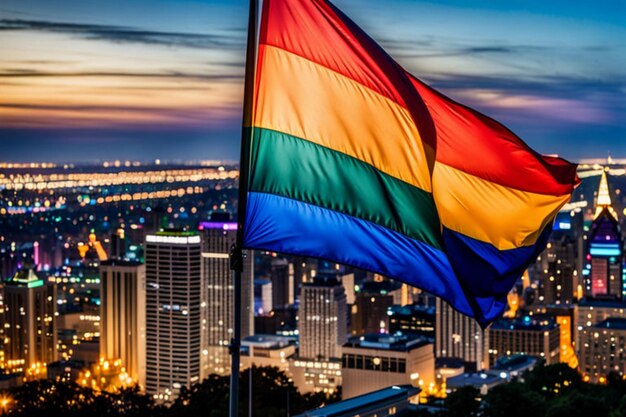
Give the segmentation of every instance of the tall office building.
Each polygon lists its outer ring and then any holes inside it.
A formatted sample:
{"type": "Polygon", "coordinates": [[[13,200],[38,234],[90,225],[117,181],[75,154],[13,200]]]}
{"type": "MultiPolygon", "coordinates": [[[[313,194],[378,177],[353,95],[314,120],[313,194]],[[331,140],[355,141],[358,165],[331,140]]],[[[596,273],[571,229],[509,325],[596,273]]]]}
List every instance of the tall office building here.
{"type": "Polygon", "coordinates": [[[460,358],[466,365],[466,369],[472,370],[477,370],[488,369],[489,359],[488,355],[489,337],[489,333],[488,329],[483,330],[474,319],[468,317],[458,312],[438,297],[436,303],[435,350],[437,358],[460,358]]]}
{"type": "Polygon", "coordinates": [[[342,285],[338,280],[336,275],[318,274],[312,282],[304,284],[301,291],[299,321],[299,354],[300,358],[317,359],[336,359],[341,358],[341,346],[347,341],[347,308],[345,291],[342,285]]]}
{"type": "MultiPolygon", "coordinates": [[[[228,349],[234,330],[234,316],[233,312],[234,298],[233,273],[230,267],[230,251],[236,240],[237,224],[229,221],[218,221],[226,219],[213,216],[211,221],[199,224],[202,238],[202,274],[204,283],[202,297],[202,370],[201,375],[203,379],[211,373],[224,374],[230,374],[230,358],[228,349]]],[[[244,269],[242,275],[242,304],[241,308],[242,326],[242,338],[252,335],[254,331],[254,319],[253,252],[249,250],[244,259],[244,269]]]]}
{"type": "Polygon", "coordinates": [[[270,280],[262,279],[255,279],[254,282],[255,314],[262,315],[269,314],[272,310],[272,284],[270,280]]]}
{"type": "Polygon", "coordinates": [[[622,300],[626,298],[626,288],[623,284],[623,241],[616,211],[612,208],[606,172],[602,173],[597,199],[595,216],[589,233],[587,237],[587,252],[585,269],[583,270],[584,282],[584,293],[586,298],[609,300],[622,300]]]}
{"type": "Polygon", "coordinates": [[[55,316],[56,310],[56,284],[46,284],[44,277],[38,275],[33,266],[25,266],[19,270],[9,279],[4,283],[4,328],[5,346],[4,353],[6,366],[15,371],[24,371],[35,364],[47,364],[57,360],[57,340],[55,316]]]}
{"type": "Polygon", "coordinates": [[[141,387],[145,387],[146,353],[146,305],[145,266],[138,262],[134,262],[118,260],[108,260],[102,262],[100,266],[101,287],[100,328],[100,357],[109,360],[119,359],[129,376],[141,387]]]}
{"type": "Polygon", "coordinates": [[[356,295],[354,303],[351,308],[351,336],[357,336],[367,334],[388,333],[389,323],[388,309],[392,306],[401,304],[402,286],[401,282],[380,279],[376,281],[366,281],[362,283],[360,290],[356,295]]]}
{"type": "Polygon", "coordinates": [[[539,301],[543,304],[572,304],[574,298],[577,282],[576,278],[578,273],[576,269],[578,249],[578,240],[568,235],[559,234],[555,232],[548,243],[546,249],[539,258],[538,265],[541,269],[540,274],[539,301]]]}
{"type": "Polygon", "coordinates": [[[146,236],[145,245],[146,301],[146,391],[160,401],[170,401],[176,396],[182,386],[189,386],[200,379],[201,341],[201,304],[202,300],[201,249],[201,240],[198,233],[166,231],[146,236]]]}
{"type": "Polygon", "coordinates": [[[604,382],[608,374],[613,372],[623,378],[626,374],[626,318],[622,318],[612,317],[597,323],[587,329],[582,333],[581,342],[582,346],[581,353],[579,357],[580,369],[589,377],[592,382],[604,382]]]}
{"type": "Polygon", "coordinates": [[[553,229],[544,251],[538,256],[537,261],[528,268],[529,277],[533,283],[538,283],[538,292],[536,301],[543,305],[571,305],[578,296],[578,292],[583,266],[585,243],[583,231],[584,223],[584,218],[581,208],[576,208],[570,211],[558,212],[553,225],[553,229]]]}
{"type": "Polygon", "coordinates": [[[584,296],[578,306],[576,333],[576,345],[581,372],[594,381],[598,381],[606,377],[607,373],[613,370],[620,370],[611,368],[607,361],[598,361],[603,354],[610,351],[614,354],[623,354],[615,350],[615,340],[606,337],[610,324],[619,322],[626,317],[626,290],[624,286],[623,241],[616,211],[612,207],[606,172],[602,173],[596,203],[596,212],[587,239],[587,250],[583,272],[584,284],[584,296]]]}
{"type": "Polygon", "coordinates": [[[400,333],[406,335],[412,334],[434,339],[435,333],[436,312],[434,306],[429,307],[415,304],[411,304],[403,306],[395,305],[389,308],[387,312],[389,319],[389,334],[393,334],[400,333]]]}
{"type": "Polygon", "coordinates": [[[493,323],[489,330],[489,348],[490,366],[494,366],[498,358],[521,354],[530,355],[543,358],[548,365],[560,363],[560,328],[556,321],[550,317],[524,316],[523,318],[501,319],[493,323]]]}
{"type": "Polygon", "coordinates": [[[273,310],[280,310],[286,308],[294,303],[294,268],[293,264],[288,262],[287,258],[273,258],[271,262],[272,301],[273,306],[273,310]]]}

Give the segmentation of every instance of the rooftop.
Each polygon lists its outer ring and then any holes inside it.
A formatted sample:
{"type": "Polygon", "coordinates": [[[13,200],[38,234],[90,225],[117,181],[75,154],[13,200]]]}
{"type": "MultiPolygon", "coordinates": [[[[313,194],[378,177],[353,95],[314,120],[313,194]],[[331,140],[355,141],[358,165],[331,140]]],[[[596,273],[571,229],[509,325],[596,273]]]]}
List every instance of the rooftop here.
{"type": "Polygon", "coordinates": [[[182,244],[199,244],[201,241],[198,232],[194,231],[170,230],[166,230],[164,231],[159,231],[154,234],[150,234],[146,235],[145,240],[148,243],[182,244]]]}
{"type": "Polygon", "coordinates": [[[430,344],[431,342],[427,339],[418,335],[408,334],[386,335],[388,334],[370,334],[363,336],[350,338],[344,347],[348,347],[383,350],[398,351],[407,351],[430,344]]]}
{"type": "Polygon", "coordinates": [[[405,401],[419,393],[421,389],[408,385],[394,386],[386,388],[349,399],[314,410],[308,411],[295,417],[341,417],[354,416],[389,403],[405,401]]]}
{"type": "Polygon", "coordinates": [[[551,330],[558,327],[558,324],[551,318],[545,316],[539,317],[525,316],[519,319],[500,319],[493,323],[491,330],[516,330],[539,331],[551,330]]]}
{"type": "Polygon", "coordinates": [[[515,371],[520,372],[530,368],[537,364],[538,360],[537,358],[533,356],[520,354],[514,355],[501,357],[497,360],[495,365],[492,370],[515,372],[515,371]]]}
{"type": "Polygon", "coordinates": [[[309,282],[302,285],[309,287],[330,287],[341,286],[341,282],[339,280],[339,276],[336,274],[327,274],[323,273],[321,274],[319,273],[314,277],[313,282],[309,282]]]}
{"type": "Polygon", "coordinates": [[[465,363],[462,358],[448,357],[439,357],[435,359],[435,366],[437,369],[442,368],[459,369],[465,367],[465,363]]]}
{"type": "Polygon", "coordinates": [[[131,267],[135,267],[143,265],[141,262],[137,261],[126,260],[112,259],[107,259],[109,260],[102,261],[100,265],[103,266],[114,266],[131,267]]]}
{"type": "Polygon", "coordinates": [[[465,373],[457,376],[451,377],[446,380],[446,384],[447,388],[454,389],[469,385],[479,389],[484,385],[491,386],[497,385],[506,382],[506,379],[494,373],[488,372],[481,372],[479,373],[465,373]]]}
{"type": "Polygon", "coordinates": [[[610,318],[598,323],[593,327],[597,328],[613,329],[622,330],[626,330],[626,318],[610,318]]]}
{"type": "Polygon", "coordinates": [[[38,274],[32,265],[25,266],[18,270],[13,276],[9,278],[5,281],[5,285],[9,286],[20,287],[24,287],[33,288],[43,286],[45,283],[44,278],[38,274]]]}
{"type": "Polygon", "coordinates": [[[242,342],[243,346],[250,346],[266,348],[281,348],[296,343],[293,337],[275,335],[267,334],[257,334],[246,337],[242,342]]]}
{"type": "Polygon", "coordinates": [[[199,234],[195,231],[188,231],[176,229],[167,229],[165,230],[159,231],[154,234],[157,236],[163,236],[184,237],[196,236],[199,234]]]}
{"type": "Polygon", "coordinates": [[[591,307],[614,308],[626,308],[626,302],[618,300],[609,300],[591,299],[586,297],[579,301],[579,307],[591,307]]]}
{"type": "Polygon", "coordinates": [[[414,304],[410,304],[403,306],[397,305],[393,305],[388,308],[388,313],[409,316],[413,315],[430,316],[435,316],[435,306],[425,306],[414,304]]]}
{"type": "Polygon", "coordinates": [[[230,230],[237,230],[238,226],[236,222],[207,221],[199,223],[198,230],[204,230],[219,229],[227,231],[230,230]]]}

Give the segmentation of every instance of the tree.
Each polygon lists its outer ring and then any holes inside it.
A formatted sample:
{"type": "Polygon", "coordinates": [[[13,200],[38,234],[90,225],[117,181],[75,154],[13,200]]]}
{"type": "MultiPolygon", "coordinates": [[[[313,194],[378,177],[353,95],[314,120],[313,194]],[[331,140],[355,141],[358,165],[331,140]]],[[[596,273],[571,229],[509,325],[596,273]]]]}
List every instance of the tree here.
{"type": "Polygon", "coordinates": [[[484,415],[490,417],[529,417],[527,416],[539,417],[543,416],[545,411],[545,401],[540,395],[530,390],[526,385],[516,382],[513,382],[493,387],[484,398],[484,415]]]}
{"type": "Polygon", "coordinates": [[[610,415],[612,417],[622,417],[626,416],[626,394],[624,394],[620,401],[610,415]]]}
{"type": "Polygon", "coordinates": [[[471,386],[465,386],[458,389],[446,397],[444,403],[447,410],[444,414],[447,417],[471,417],[478,416],[480,405],[480,395],[479,390],[471,386]]]}
{"type": "Polygon", "coordinates": [[[60,382],[48,380],[39,380],[24,384],[23,386],[12,389],[9,394],[12,399],[8,415],[24,417],[38,416],[55,417],[92,417],[153,416],[158,417],[163,416],[163,408],[155,406],[150,397],[140,393],[137,387],[122,390],[114,393],[94,391],[90,388],[82,387],[74,383],[60,382]]]}
{"type": "Polygon", "coordinates": [[[529,373],[526,379],[526,384],[531,390],[540,394],[545,398],[549,400],[576,390],[581,389],[584,384],[581,375],[574,369],[563,363],[537,367],[529,373]]]}
{"type": "Polygon", "coordinates": [[[601,399],[580,393],[581,392],[572,392],[568,395],[565,395],[553,401],[546,413],[546,417],[587,417],[591,416],[596,417],[609,417],[609,408],[605,405],[601,399]]]}
{"type": "MultiPolygon", "coordinates": [[[[266,417],[283,417],[288,414],[293,415],[339,400],[339,396],[319,393],[300,394],[293,382],[285,373],[274,367],[252,367],[251,371],[247,369],[240,374],[239,407],[241,416],[247,416],[249,404],[249,379],[252,374],[252,407],[254,415],[266,417]]],[[[213,417],[228,415],[229,399],[229,386],[230,378],[215,375],[211,375],[201,383],[193,386],[189,389],[181,388],[181,393],[170,409],[171,417],[194,417],[199,415],[213,417]]]]}

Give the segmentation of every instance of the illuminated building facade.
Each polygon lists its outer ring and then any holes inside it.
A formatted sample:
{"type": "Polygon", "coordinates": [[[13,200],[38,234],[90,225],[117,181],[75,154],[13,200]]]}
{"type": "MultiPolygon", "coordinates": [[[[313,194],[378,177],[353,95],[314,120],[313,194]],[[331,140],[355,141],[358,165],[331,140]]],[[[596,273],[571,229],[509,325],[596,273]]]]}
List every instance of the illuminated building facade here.
{"type": "Polygon", "coordinates": [[[418,336],[412,335],[393,336],[387,335],[366,335],[361,337],[353,337],[343,346],[342,363],[342,398],[346,399],[358,396],[376,390],[395,385],[411,385],[425,389],[433,389],[435,380],[435,360],[432,342],[418,336]]]}
{"type": "Polygon", "coordinates": [[[605,327],[626,318],[626,293],[623,262],[623,241],[616,211],[612,208],[606,172],[602,173],[597,198],[595,215],[587,239],[587,252],[583,271],[584,283],[584,296],[578,305],[577,324],[577,350],[580,368],[585,377],[597,382],[606,377],[607,373],[614,370],[622,373],[612,365],[616,355],[620,354],[613,340],[617,335],[607,336],[608,332],[620,331],[605,327]],[[605,354],[610,356],[607,358],[601,358],[605,354]]]}
{"type": "Polygon", "coordinates": [[[605,382],[608,374],[612,372],[616,373],[622,377],[626,374],[626,318],[616,318],[612,317],[597,323],[584,331],[581,338],[582,347],[579,359],[581,371],[594,382],[605,382]]]}
{"type": "Polygon", "coordinates": [[[388,333],[389,323],[388,309],[395,304],[400,304],[401,300],[402,285],[398,282],[389,280],[379,280],[377,281],[367,281],[362,284],[359,292],[356,294],[355,301],[351,309],[351,335],[355,336],[373,333],[388,333]]]}
{"type": "Polygon", "coordinates": [[[271,260],[271,272],[272,294],[272,310],[279,310],[287,308],[294,303],[295,298],[294,265],[285,258],[278,257],[271,260]]]}
{"type": "Polygon", "coordinates": [[[273,335],[252,335],[242,340],[242,351],[241,364],[243,369],[253,366],[260,367],[275,367],[290,375],[290,358],[294,357],[296,353],[296,338],[273,335]]]}
{"type": "Polygon", "coordinates": [[[197,233],[165,231],[146,236],[145,245],[146,301],[146,391],[159,401],[170,401],[176,396],[182,386],[188,386],[199,381],[200,376],[201,344],[201,303],[202,299],[201,250],[201,239],[197,233]]]}
{"type": "Polygon", "coordinates": [[[585,243],[583,232],[584,218],[581,208],[575,208],[571,210],[559,212],[556,217],[553,225],[553,229],[545,249],[538,257],[536,262],[528,268],[529,276],[534,284],[538,283],[538,302],[542,305],[570,305],[579,297],[577,293],[583,267],[585,243]]]}
{"type": "Polygon", "coordinates": [[[436,305],[435,346],[435,354],[437,358],[458,358],[465,362],[465,366],[466,370],[478,370],[487,369],[489,365],[488,346],[489,348],[489,329],[482,330],[475,320],[458,312],[438,297],[435,304],[436,305]]]}
{"type": "Polygon", "coordinates": [[[100,266],[101,286],[100,357],[109,360],[120,360],[130,378],[141,386],[145,388],[145,367],[146,353],[145,349],[146,309],[145,266],[141,263],[117,260],[103,261],[100,266]]]}
{"type": "MultiPolygon", "coordinates": [[[[577,349],[580,371],[586,376],[597,382],[602,377],[606,377],[604,366],[594,362],[599,352],[608,352],[613,354],[617,353],[614,349],[611,353],[611,342],[610,338],[602,337],[595,337],[596,334],[601,335],[606,329],[599,331],[598,326],[602,327],[602,323],[613,320],[626,320],[626,303],[620,301],[584,299],[578,305],[577,349]]],[[[605,360],[601,361],[606,364],[605,360]]]]}
{"type": "Polygon", "coordinates": [[[46,283],[43,277],[39,275],[32,266],[26,266],[16,272],[16,274],[4,283],[4,331],[5,343],[4,352],[5,366],[15,371],[25,371],[34,367],[44,366],[57,360],[57,337],[55,317],[56,311],[56,285],[46,283]]]}
{"type": "Polygon", "coordinates": [[[415,334],[435,339],[435,326],[436,318],[434,306],[427,306],[412,304],[403,306],[395,305],[389,308],[387,312],[389,316],[389,333],[394,334],[398,333],[405,334],[415,334]]]}
{"type": "Polygon", "coordinates": [[[547,306],[545,312],[554,318],[560,329],[560,362],[568,364],[571,368],[578,369],[578,360],[575,349],[576,322],[577,318],[577,306],[575,305],[555,305],[547,306]]]}
{"type": "Polygon", "coordinates": [[[299,319],[299,357],[310,359],[341,359],[341,346],[347,341],[347,308],[345,292],[343,287],[335,275],[318,274],[311,283],[304,284],[301,291],[299,319]]]}
{"type": "Polygon", "coordinates": [[[254,281],[255,313],[259,315],[269,314],[272,310],[272,284],[270,280],[265,280],[259,279],[254,281]]]}
{"type": "Polygon", "coordinates": [[[576,268],[576,260],[578,252],[578,241],[567,235],[557,235],[557,231],[553,233],[545,251],[542,253],[538,262],[542,270],[540,275],[539,302],[543,304],[572,304],[577,280],[578,272],[576,268]]]}
{"type": "Polygon", "coordinates": [[[623,270],[623,241],[616,211],[612,208],[606,173],[603,172],[598,193],[596,208],[596,213],[587,238],[587,248],[586,263],[583,271],[584,281],[584,294],[587,299],[605,299],[622,300],[626,298],[626,287],[624,287],[623,270]]]}
{"type": "Polygon", "coordinates": [[[560,327],[552,317],[544,317],[540,318],[527,316],[517,319],[502,319],[494,322],[489,331],[489,350],[490,366],[494,365],[499,358],[518,354],[535,356],[543,358],[548,365],[559,363],[560,359],[560,327]]]}
{"type": "Polygon", "coordinates": [[[293,379],[295,385],[301,393],[307,393],[318,392],[331,393],[336,391],[342,384],[341,359],[331,359],[325,360],[307,359],[297,357],[290,359],[290,373],[293,379]]]}
{"type": "MultiPolygon", "coordinates": [[[[230,374],[230,359],[228,347],[233,336],[233,328],[234,318],[233,311],[234,297],[233,272],[230,267],[230,251],[236,240],[237,224],[233,222],[221,221],[214,215],[211,222],[204,222],[199,225],[202,238],[202,274],[204,285],[202,293],[202,379],[212,373],[223,374],[230,374]]],[[[242,304],[241,308],[242,326],[242,339],[253,334],[254,330],[253,253],[249,250],[244,259],[244,269],[242,275],[242,304]]]]}

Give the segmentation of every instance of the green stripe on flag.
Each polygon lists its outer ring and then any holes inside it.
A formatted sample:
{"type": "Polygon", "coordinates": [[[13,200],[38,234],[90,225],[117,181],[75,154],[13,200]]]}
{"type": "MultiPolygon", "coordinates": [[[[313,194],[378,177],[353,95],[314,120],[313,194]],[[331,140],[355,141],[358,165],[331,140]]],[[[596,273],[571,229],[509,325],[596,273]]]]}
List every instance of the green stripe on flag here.
{"type": "Polygon", "coordinates": [[[268,129],[254,128],[251,153],[250,191],[263,192],[290,198],[339,212],[377,224],[423,242],[440,250],[440,224],[432,194],[381,172],[367,163],[347,155],[299,138],[268,129]]]}

